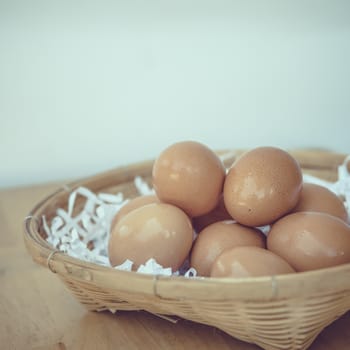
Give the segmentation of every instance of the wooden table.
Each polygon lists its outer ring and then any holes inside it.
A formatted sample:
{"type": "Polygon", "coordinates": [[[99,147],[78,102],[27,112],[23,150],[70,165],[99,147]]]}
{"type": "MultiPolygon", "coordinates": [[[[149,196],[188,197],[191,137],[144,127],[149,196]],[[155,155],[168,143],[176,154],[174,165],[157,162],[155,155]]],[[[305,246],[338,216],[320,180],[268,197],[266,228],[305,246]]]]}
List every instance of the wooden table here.
{"type": "MultiPolygon", "coordinates": [[[[86,311],[65,288],[58,278],[47,269],[33,263],[23,244],[22,233],[23,219],[36,202],[57,188],[60,183],[46,185],[4,190],[0,190],[0,349],[34,349],[38,350],[91,349],[221,349],[257,350],[259,347],[239,341],[214,328],[184,320],[174,324],[145,312],[119,312],[114,315],[110,313],[95,313],[86,311]]],[[[325,329],[311,346],[310,350],[343,350],[350,349],[350,312],[325,329]]]]}

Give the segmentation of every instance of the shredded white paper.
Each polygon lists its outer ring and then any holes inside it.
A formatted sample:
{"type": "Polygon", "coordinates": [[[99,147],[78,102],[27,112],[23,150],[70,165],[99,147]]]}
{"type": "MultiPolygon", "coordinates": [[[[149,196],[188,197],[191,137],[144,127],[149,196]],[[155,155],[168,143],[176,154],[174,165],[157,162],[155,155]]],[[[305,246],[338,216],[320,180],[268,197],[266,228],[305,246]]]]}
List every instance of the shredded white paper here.
{"type": "MultiPolygon", "coordinates": [[[[68,201],[68,206],[67,211],[60,208],[56,211],[56,216],[52,219],[50,228],[44,216],[43,218],[43,226],[47,236],[46,241],[57,249],[73,257],[86,261],[106,266],[111,266],[108,257],[108,251],[107,247],[111,221],[115,215],[129,200],[124,198],[122,193],[113,194],[105,193],[96,194],[84,187],[79,187],[70,194],[68,201]],[[84,207],[78,214],[74,215],[77,203],[78,196],[82,196],[85,200],[84,207]]],[[[195,277],[196,273],[194,269],[190,269],[187,260],[179,271],[173,272],[171,268],[162,266],[153,259],[149,259],[146,263],[138,267],[137,272],[146,274],[163,275],[168,276],[181,274],[187,277],[195,277]]],[[[154,190],[138,175],[133,181],[140,195],[145,195],[154,194],[154,190]]],[[[113,267],[117,269],[129,271],[132,271],[133,262],[127,259],[123,264],[113,267]]]]}
{"type": "Polygon", "coordinates": [[[155,192],[148,184],[148,183],[143,180],[140,176],[136,176],[134,180],[134,184],[140,195],[148,195],[155,194],[155,192]]]}
{"type": "MultiPolygon", "coordinates": [[[[70,194],[68,201],[68,206],[67,211],[60,208],[56,211],[56,216],[52,219],[50,227],[43,216],[43,226],[47,236],[47,242],[57,249],[73,257],[90,262],[106,266],[110,266],[107,247],[111,220],[120,209],[129,200],[124,198],[122,193],[113,194],[103,193],[96,194],[84,187],[79,187],[70,194]],[[85,201],[83,209],[75,215],[77,200],[79,196],[83,197],[85,201]]],[[[304,181],[322,185],[345,199],[345,205],[350,219],[350,173],[347,168],[347,163],[350,162],[350,155],[345,160],[343,164],[338,167],[338,181],[333,183],[305,174],[303,176],[304,181]]],[[[171,276],[172,275],[182,275],[186,277],[196,277],[197,273],[195,269],[190,267],[188,259],[178,271],[173,271],[168,267],[163,267],[153,259],[150,259],[144,264],[138,267],[137,272],[148,274],[171,276]]],[[[137,176],[133,181],[140,195],[154,194],[154,190],[141,177],[137,176]]],[[[113,268],[122,270],[132,271],[133,262],[127,259],[124,263],[113,268]]],[[[269,226],[261,228],[264,233],[268,234],[269,226]]]]}

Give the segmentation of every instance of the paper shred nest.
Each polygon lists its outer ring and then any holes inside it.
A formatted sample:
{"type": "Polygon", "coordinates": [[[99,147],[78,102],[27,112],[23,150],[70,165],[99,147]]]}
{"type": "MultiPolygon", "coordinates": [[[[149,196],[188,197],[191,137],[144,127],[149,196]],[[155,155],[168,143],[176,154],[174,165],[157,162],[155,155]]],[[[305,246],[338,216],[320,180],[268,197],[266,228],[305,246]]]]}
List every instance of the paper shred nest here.
{"type": "MultiPolygon", "coordinates": [[[[67,211],[61,208],[57,209],[56,216],[52,219],[50,227],[45,217],[43,217],[43,226],[47,236],[46,241],[55,248],[73,257],[86,261],[106,266],[111,266],[108,257],[108,245],[110,225],[114,216],[130,199],[125,199],[122,193],[113,194],[105,193],[100,193],[96,194],[84,187],[79,187],[71,193],[68,199],[68,206],[67,211]],[[83,208],[79,213],[75,215],[78,195],[84,197],[85,201],[83,208]]],[[[168,267],[164,267],[157,263],[155,259],[149,259],[146,263],[138,267],[137,272],[148,274],[163,275],[168,276],[175,275],[179,275],[180,271],[173,271],[168,267]]],[[[134,183],[140,195],[145,195],[154,194],[154,190],[139,176],[135,178],[134,183]]],[[[180,270],[181,274],[191,277],[197,276],[193,268],[187,273],[189,267],[187,261],[180,270]],[[188,269],[183,267],[188,265],[188,269]]],[[[132,271],[133,262],[127,259],[124,263],[113,268],[121,270],[132,271]]]]}

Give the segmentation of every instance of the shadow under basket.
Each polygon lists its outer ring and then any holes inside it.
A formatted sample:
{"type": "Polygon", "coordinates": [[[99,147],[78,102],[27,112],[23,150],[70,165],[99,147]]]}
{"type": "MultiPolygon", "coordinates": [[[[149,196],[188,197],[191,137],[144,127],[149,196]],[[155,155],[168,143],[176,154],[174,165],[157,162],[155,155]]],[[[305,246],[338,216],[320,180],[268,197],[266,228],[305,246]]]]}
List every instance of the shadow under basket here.
{"type": "MultiPolygon", "coordinates": [[[[67,208],[67,203],[70,192],[80,186],[84,186],[95,192],[116,193],[120,191],[127,197],[137,196],[137,191],[134,185],[134,177],[139,175],[150,183],[151,179],[152,160],[113,170],[64,186],[35,206],[26,219],[25,224],[24,236],[27,249],[35,261],[57,274],[78,300],[90,310],[143,310],[160,315],[174,315],[193,321],[216,327],[236,338],[247,342],[254,343],[265,349],[306,349],[324,328],[350,309],[350,264],[314,271],[268,277],[234,279],[224,278],[196,278],[190,279],[180,276],[162,277],[123,271],[86,262],[57,251],[46,242],[42,219],[43,214],[50,223],[58,208],[67,208]]],[[[304,172],[331,181],[337,180],[337,167],[344,161],[345,155],[315,150],[290,151],[299,162],[304,172]]],[[[225,160],[227,166],[242,152],[238,150],[232,153],[230,158],[225,160]]],[[[78,206],[84,205],[78,201],[78,206]]]]}

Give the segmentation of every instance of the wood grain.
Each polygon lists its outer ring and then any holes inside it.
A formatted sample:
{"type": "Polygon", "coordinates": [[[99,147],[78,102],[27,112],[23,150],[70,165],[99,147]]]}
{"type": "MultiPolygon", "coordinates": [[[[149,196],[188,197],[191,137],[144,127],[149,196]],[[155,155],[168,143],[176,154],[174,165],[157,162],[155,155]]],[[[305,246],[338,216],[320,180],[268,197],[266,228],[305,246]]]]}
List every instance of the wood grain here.
{"type": "MultiPolygon", "coordinates": [[[[25,249],[22,237],[22,229],[23,219],[35,203],[62,185],[57,183],[48,185],[4,190],[0,191],[0,339],[1,349],[34,349],[38,350],[95,349],[216,349],[222,350],[231,349],[249,350],[260,349],[257,346],[239,341],[214,328],[181,319],[174,324],[145,312],[118,312],[114,314],[107,312],[99,313],[89,312],[75,300],[57,277],[46,269],[34,263],[25,249]]],[[[322,332],[311,346],[310,350],[344,350],[349,348],[350,340],[350,313],[347,313],[322,332]]]]}

